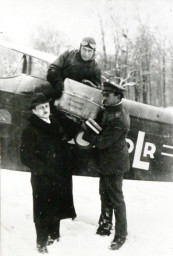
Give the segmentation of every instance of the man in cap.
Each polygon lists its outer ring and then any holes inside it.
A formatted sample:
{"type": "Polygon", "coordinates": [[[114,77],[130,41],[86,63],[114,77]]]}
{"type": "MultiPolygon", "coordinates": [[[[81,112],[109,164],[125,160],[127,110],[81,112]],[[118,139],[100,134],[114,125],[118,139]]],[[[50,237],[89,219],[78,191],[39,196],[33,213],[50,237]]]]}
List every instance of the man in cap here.
{"type": "Polygon", "coordinates": [[[49,66],[47,74],[47,80],[57,89],[57,93],[62,91],[64,86],[63,83],[66,77],[76,81],[85,83],[86,84],[93,87],[98,88],[101,86],[101,71],[98,65],[95,60],[96,44],[95,40],[91,37],[86,37],[81,41],[80,48],[81,49],[77,50],[66,51],[61,55],[49,66]]]}
{"type": "Polygon", "coordinates": [[[83,139],[88,141],[97,148],[98,156],[98,161],[100,176],[100,186],[99,190],[101,201],[101,215],[99,221],[99,226],[96,233],[100,235],[110,235],[110,231],[112,226],[112,210],[114,210],[115,220],[115,235],[110,247],[110,249],[115,250],[119,249],[123,245],[126,240],[127,233],[127,229],[126,208],[122,189],[123,181],[123,174],[129,170],[129,156],[126,139],[130,126],[130,120],[129,115],[126,109],[123,105],[122,100],[125,90],[122,86],[108,82],[103,83],[103,102],[104,110],[99,113],[97,121],[103,130],[97,135],[87,129],[84,134],[83,139]]]}
{"type": "Polygon", "coordinates": [[[30,168],[31,172],[31,182],[33,193],[33,212],[37,238],[37,248],[40,253],[48,253],[47,245],[59,240],[60,224],[60,219],[71,218],[75,218],[76,215],[73,202],[72,185],[72,175],[70,169],[66,165],[68,153],[66,149],[66,137],[60,124],[50,116],[50,108],[49,103],[50,99],[47,99],[43,93],[37,93],[33,95],[30,107],[32,113],[29,119],[29,125],[24,130],[22,134],[21,151],[21,160],[23,164],[30,168]]]}

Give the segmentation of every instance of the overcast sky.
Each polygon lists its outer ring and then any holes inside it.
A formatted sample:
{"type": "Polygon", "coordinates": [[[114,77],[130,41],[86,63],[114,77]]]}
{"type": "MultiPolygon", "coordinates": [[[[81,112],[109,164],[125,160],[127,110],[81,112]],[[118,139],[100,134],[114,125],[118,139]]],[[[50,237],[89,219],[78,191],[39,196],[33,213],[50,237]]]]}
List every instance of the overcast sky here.
{"type": "MultiPolygon", "coordinates": [[[[173,34],[173,0],[4,0],[0,0],[0,24],[1,38],[3,39],[7,37],[14,41],[29,46],[34,29],[39,25],[47,26],[48,25],[58,29],[59,31],[64,32],[69,43],[76,47],[79,43],[80,39],[84,36],[90,35],[95,37],[96,39],[100,38],[100,30],[98,18],[98,12],[101,16],[105,21],[108,14],[108,6],[114,6],[114,11],[113,15],[116,17],[121,17],[125,22],[128,21],[129,27],[132,31],[134,26],[135,28],[134,16],[138,13],[144,22],[148,22],[149,26],[156,26],[163,27],[163,31],[166,28],[167,33],[173,34]]],[[[106,32],[111,33],[108,28],[106,32]]]]}

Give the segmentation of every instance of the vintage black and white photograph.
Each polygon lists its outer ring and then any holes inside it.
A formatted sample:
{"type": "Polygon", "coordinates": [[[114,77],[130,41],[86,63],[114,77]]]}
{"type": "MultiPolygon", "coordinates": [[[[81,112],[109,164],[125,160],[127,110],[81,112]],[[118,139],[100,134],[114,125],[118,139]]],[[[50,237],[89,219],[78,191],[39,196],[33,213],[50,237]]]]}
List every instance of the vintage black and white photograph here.
{"type": "Polygon", "coordinates": [[[0,250],[1,256],[35,256],[39,255],[62,256],[172,256],[173,252],[173,82],[173,0],[4,0],[0,0],[0,179],[1,225],[0,250]]]}

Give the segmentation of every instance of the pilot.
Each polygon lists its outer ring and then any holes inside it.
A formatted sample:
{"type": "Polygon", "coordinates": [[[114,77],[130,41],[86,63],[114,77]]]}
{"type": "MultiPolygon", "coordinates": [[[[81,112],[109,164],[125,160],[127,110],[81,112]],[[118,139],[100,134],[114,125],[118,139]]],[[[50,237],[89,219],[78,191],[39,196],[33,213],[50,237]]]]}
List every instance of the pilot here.
{"type": "Polygon", "coordinates": [[[73,202],[72,185],[72,176],[71,171],[66,164],[68,161],[68,152],[66,146],[66,136],[60,124],[50,116],[50,110],[49,101],[43,93],[37,93],[33,95],[30,107],[32,114],[29,120],[29,124],[22,133],[21,154],[21,160],[23,164],[30,168],[31,172],[31,182],[33,193],[33,212],[37,238],[37,248],[40,253],[48,253],[47,245],[59,240],[60,224],[60,219],[72,218],[73,220],[76,216],[73,202]]]}
{"type": "Polygon", "coordinates": [[[98,164],[100,175],[100,183],[99,190],[101,201],[101,215],[99,221],[99,226],[96,233],[103,236],[110,235],[112,224],[112,210],[114,210],[115,220],[115,235],[109,249],[116,250],[118,249],[126,242],[127,230],[126,207],[122,190],[123,182],[123,174],[129,170],[129,154],[126,139],[130,126],[130,120],[128,112],[122,102],[122,98],[124,97],[124,87],[110,82],[105,82],[103,85],[103,105],[104,109],[99,113],[97,121],[102,130],[99,134],[95,134],[85,126],[85,130],[83,139],[89,142],[96,147],[98,154],[98,164]]]}
{"type": "Polygon", "coordinates": [[[86,37],[81,41],[80,48],[81,49],[77,50],[66,51],[61,55],[49,66],[47,74],[47,79],[57,90],[57,94],[62,92],[64,85],[63,86],[63,81],[67,78],[83,83],[96,88],[100,88],[101,86],[101,71],[98,65],[95,60],[96,44],[95,40],[91,37],[86,37]]]}

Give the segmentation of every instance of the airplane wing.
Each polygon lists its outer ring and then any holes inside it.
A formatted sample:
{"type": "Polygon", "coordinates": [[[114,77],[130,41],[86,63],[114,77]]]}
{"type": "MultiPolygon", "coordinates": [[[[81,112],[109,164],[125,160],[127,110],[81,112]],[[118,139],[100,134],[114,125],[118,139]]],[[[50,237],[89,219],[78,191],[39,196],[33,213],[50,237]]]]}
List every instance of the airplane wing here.
{"type": "Polygon", "coordinates": [[[42,51],[29,48],[21,46],[22,45],[17,45],[12,43],[6,42],[2,40],[0,40],[0,46],[4,47],[9,49],[26,55],[42,60],[46,62],[51,63],[57,58],[57,56],[44,52],[42,52],[42,51]]]}

